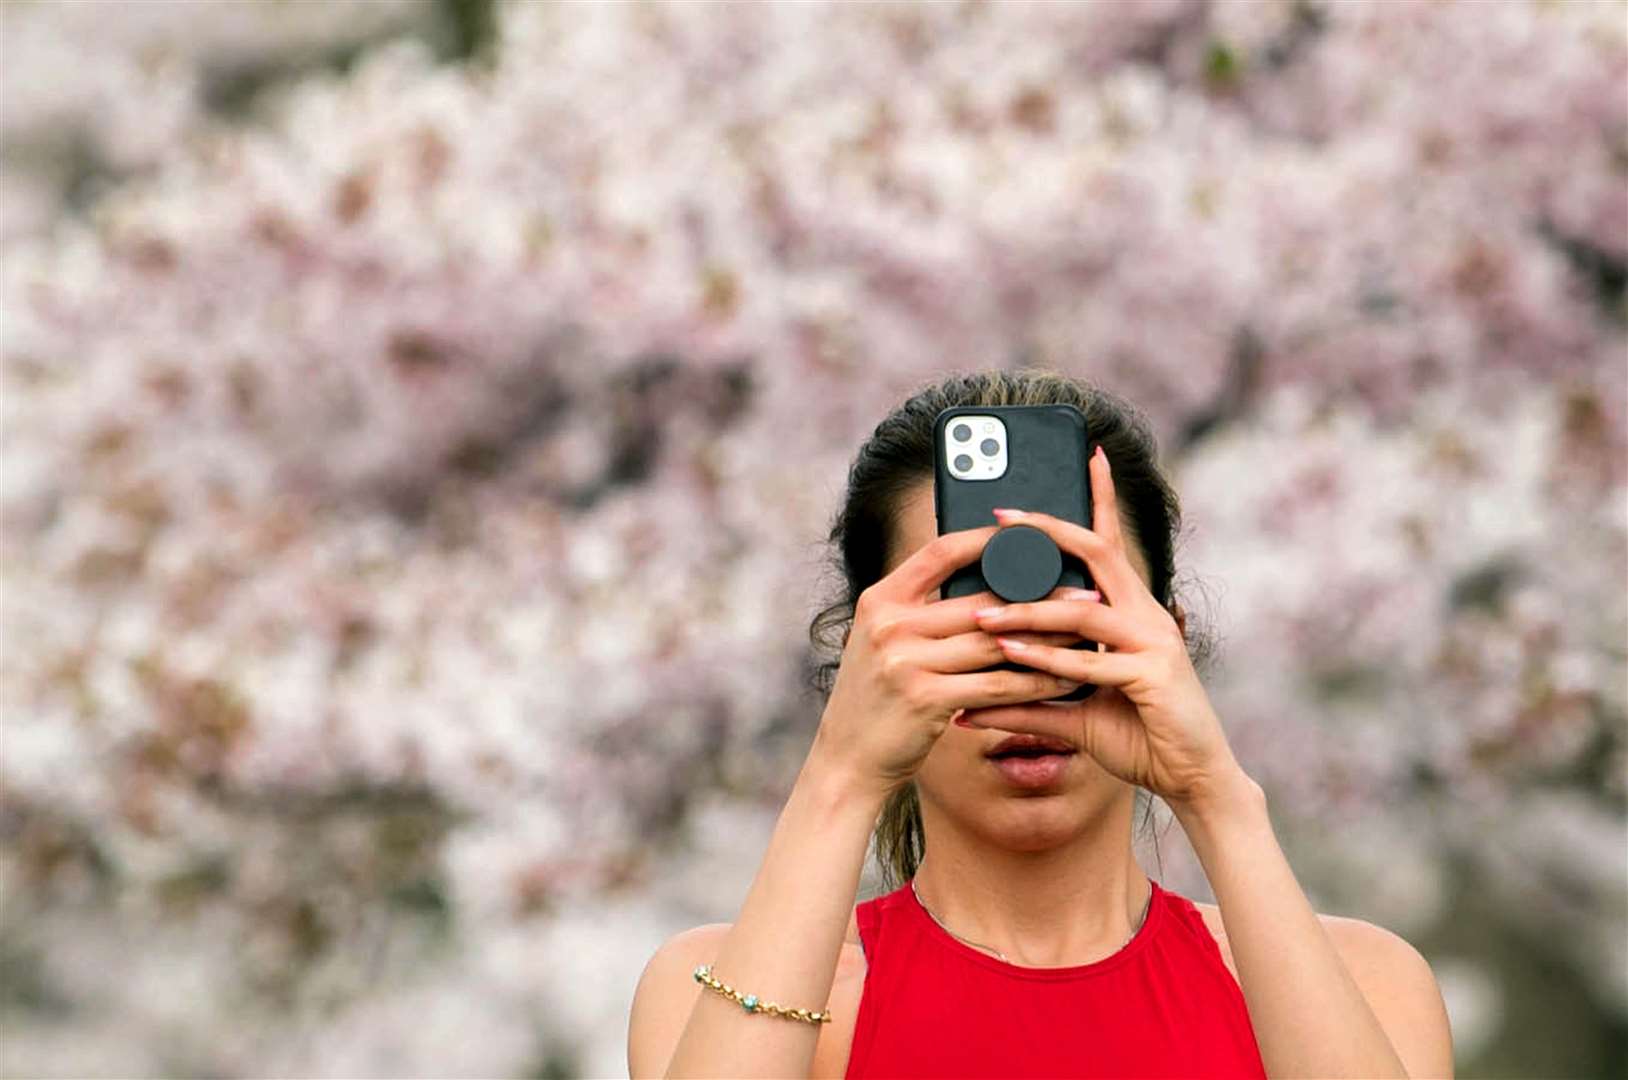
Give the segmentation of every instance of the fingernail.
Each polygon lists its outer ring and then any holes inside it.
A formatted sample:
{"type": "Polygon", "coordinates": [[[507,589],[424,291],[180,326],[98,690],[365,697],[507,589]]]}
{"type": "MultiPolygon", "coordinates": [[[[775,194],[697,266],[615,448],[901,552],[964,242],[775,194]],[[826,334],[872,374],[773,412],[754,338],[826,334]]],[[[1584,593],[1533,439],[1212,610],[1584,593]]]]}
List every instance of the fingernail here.
{"type": "Polygon", "coordinates": [[[997,641],[1004,647],[1016,651],[1023,651],[1028,649],[1028,645],[1018,640],[1003,637],[997,637],[997,641]]]}
{"type": "Polygon", "coordinates": [[[1021,510],[1008,508],[995,508],[991,511],[999,520],[1004,521],[1015,520],[1024,517],[1025,513],[1021,510]]]}
{"type": "Polygon", "coordinates": [[[999,614],[1005,610],[1003,606],[997,605],[976,610],[975,617],[982,618],[989,618],[999,614]]]}
{"type": "Polygon", "coordinates": [[[1059,683],[1060,688],[1065,691],[1071,691],[1082,685],[1080,682],[1069,680],[1060,680],[1059,683]]]}
{"type": "Polygon", "coordinates": [[[1100,592],[1096,590],[1073,587],[1065,587],[1062,591],[1063,598],[1073,600],[1101,600],[1100,592]]]}

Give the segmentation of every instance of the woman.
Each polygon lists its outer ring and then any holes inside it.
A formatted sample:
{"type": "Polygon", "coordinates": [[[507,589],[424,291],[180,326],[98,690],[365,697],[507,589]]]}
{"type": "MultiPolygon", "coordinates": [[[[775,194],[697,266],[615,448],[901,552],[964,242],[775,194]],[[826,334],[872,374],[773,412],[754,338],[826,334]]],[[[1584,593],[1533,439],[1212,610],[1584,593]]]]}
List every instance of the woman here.
{"type": "Polygon", "coordinates": [[[881,423],[857,456],[833,534],[848,581],[845,602],[817,616],[813,631],[850,616],[840,661],[821,670],[827,702],[813,743],[735,923],[701,926],[670,938],[643,970],[628,1030],[630,1076],[1201,1076],[1348,1077],[1451,1076],[1453,1054],[1444,1004],[1427,962],[1399,936],[1360,920],[1314,913],[1275,841],[1262,790],[1239,766],[1193,667],[1185,614],[1169,597],[1179,513],[1144,418],[1120,399],[1057,374],[1028,371],[954,376],[914,396],[881,423]],[[1079,407],[1100,450],[1089,462],[1095,516],[1090,529],[1034,512],[938,538],[932,502],[932,421],[944,407],[1064,403],[1079,407]],[[992,593],[938,601],[939,583],[976,557],[996,530],[1018,522],[1038,528],[1090,567],[1097,592],[1005,605],[992,593]],[[1186,832],[1220,904],[1197,904],[1151,881],[1133,858],[1131,825],[1139,788],[1163,797],[1186,832]],[[891,892],[851,907],[872,830],[891,892]],[[1061,752],[1025,765],[989,757],[1011,743],[1043,744],[1061,752]],[[1088,680],[1100,689],[1077,704],[1043,703],[1088,680]],[[1064,648],[1083,639],[1104,642],[1105,652],[1064,648]],[[985,670],[1009,660],[1020,670],[985,670]]]}

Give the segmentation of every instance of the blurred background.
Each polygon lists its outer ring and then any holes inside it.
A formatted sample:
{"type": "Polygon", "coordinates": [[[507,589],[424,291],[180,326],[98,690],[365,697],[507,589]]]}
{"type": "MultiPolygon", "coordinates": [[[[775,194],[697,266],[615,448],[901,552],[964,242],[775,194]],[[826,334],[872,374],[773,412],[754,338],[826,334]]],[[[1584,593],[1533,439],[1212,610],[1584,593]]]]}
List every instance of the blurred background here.
{"type": "MultiPolygon", "coordinates": [[[[807,622],[839,589],[822,541],[858,443],[912,389],[954,368],[1048,366],[1096,381],[1147,410],[1186,512],[1177,594],[1223,646],[1209,690],[1314,907],[1391,927],[1426,953],[1448,998],[1461,1076],[1614,1077],[1628,1074],[1628,23],[1622,1],[759,4],[400,2],[137,2],[0,4],[0,232],[3,236],[3,760],[0,769],[0,1068],[6,1076],[625,1076],[626,1012],[643,963],[671,933],[735,916],[818,720],[807,622]]],[[[1161,806],[1159,846],[1142,861],[1168,888],[1213,899],[1180,830],[1161,806]]]]}

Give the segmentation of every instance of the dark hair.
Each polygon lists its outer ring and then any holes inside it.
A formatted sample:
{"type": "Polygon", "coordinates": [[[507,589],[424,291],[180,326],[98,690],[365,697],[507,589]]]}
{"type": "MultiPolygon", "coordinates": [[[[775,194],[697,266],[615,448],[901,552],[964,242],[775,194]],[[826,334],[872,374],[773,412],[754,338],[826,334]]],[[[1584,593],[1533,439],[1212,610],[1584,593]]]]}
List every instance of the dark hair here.
{"type": "MultiPolygon", "coordinates": [[[[921,389],[886,417],[859,450],[849,471],[845,498],[828,534],[842,586],[842,597],[815,614],[808,633],[816,649],[834,655],[813,667],[809,678],[822,700],[829,697],[851,629],[855,606],[862,591],[880,579],[895,536],[901,497],[916,484],[933,477],[933,426],[940,411],[953,406],[1072,404],[1083,412],[1091,439],[1101,445],[1112,466],[1115,491],[1127,537],[1140,547],[1150,572],[1150,591],[1165,607],[1184,612],[1188,650],[1197,670],[1207,669],[1214,652],[1213,642],[1172,598],[1175,575],[1174,552],[1180,529],[1179,499],[1157,466],[1157,442],[1147,418],[1129,402],[1079,379],[1043,368],[954,374],[921,389]]],[[[914,780],[891,794],[875,826],[876,856],[886,889],[897,888],[914,875],[923,853],[924,837],[914,780]]],[[[1139,787],[1145,832],[1152,833],[1152,796],[1139,787]]]]}

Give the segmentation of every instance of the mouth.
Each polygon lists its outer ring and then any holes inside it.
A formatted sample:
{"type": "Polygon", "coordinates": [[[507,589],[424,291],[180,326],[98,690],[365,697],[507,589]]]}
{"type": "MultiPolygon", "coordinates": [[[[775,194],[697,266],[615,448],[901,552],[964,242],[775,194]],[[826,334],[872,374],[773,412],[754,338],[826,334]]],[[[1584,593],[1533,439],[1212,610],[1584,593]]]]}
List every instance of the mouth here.
{"type": "Polygon", "coordinates": [[[1002,760],[1010,758],[1034,758],[1055,755],[1068,756],[1077,753],[1077,748],[1061,738],[1027,734],[1008,736],[985,752],[985,757],[994,760],[1002,760]]]}
{"type": "Polygon", "coordinates": [[[986,753],[986,758],[1008,787],[1037,792],[1059,789],[1069,774],[1078,752],[1062,740],[1044,737],[1016,736],[1003,741],[986,753]]]}

